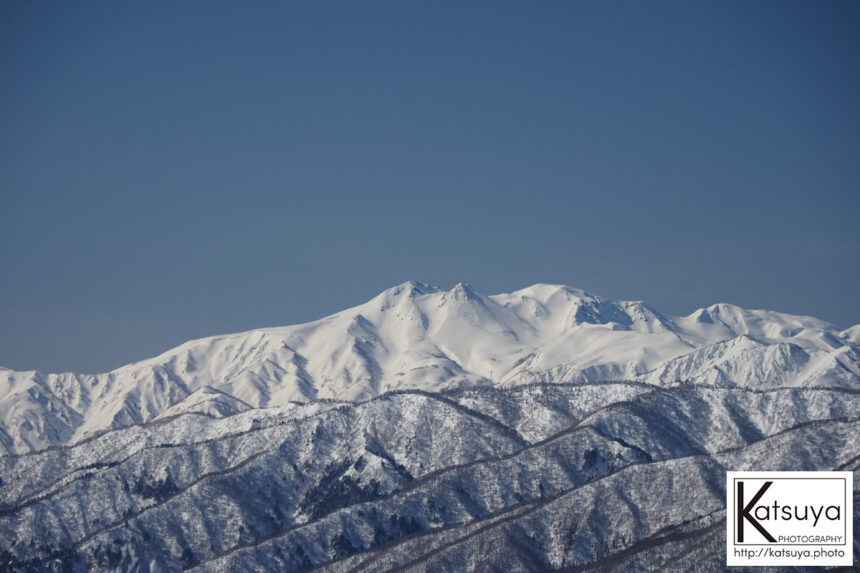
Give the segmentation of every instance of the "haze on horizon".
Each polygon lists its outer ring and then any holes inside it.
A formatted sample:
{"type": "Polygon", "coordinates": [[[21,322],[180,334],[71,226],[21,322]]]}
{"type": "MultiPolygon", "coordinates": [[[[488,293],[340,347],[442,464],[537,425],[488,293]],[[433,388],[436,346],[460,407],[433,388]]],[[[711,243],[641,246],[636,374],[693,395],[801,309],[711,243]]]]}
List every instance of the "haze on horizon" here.
{"type": "Polygon", "coordinates": [[[716,302],[815,316],[845,328],[860,322],[860,188],[860,6],[856,2],[588,3],[551,2],[309,3],[146,2],[9,3],[0,6],[0,264],[0,367],[96,373],[156,354],[190,338],[309,321],[363,302],[392,285],[413,279],[449,288],[461,280],[490,295],[541,283],[566,284],[616,299],[644,300],[663,312],[679,316],[716,302]]]}

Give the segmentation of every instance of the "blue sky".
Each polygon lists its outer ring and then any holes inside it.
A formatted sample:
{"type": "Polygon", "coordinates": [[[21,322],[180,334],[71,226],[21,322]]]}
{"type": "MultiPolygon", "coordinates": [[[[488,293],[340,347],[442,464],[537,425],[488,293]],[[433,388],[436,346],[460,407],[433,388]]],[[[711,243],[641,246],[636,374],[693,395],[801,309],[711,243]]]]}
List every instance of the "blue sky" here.
{"type": "Polygon", "coordinates": [[[448,287],[467,281],[484,293],[506,292],[538,282],[564,283],[615,298],[641,299],[672,315],[717,302],[814,315],[844,327],[860,322],[860,188],[860,4],[852,2],[758,2],[133,2],[3,2],[0,18],[0,365],[17,369],[99,371],[152,355],[192,337],[311,320],[364,301],[389,286],[412,279],[448,287]]]}

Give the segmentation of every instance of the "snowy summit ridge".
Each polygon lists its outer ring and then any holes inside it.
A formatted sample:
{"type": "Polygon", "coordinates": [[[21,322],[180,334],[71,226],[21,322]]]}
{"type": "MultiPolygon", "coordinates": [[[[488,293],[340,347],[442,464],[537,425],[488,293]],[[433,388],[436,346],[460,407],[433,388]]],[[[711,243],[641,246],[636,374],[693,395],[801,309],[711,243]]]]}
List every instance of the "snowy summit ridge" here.
{"type": "Polygon", "coordinates": [[[411,281],[387,290],[366,303],[311,323],[194,340],[153,358],[98,375],[0,371],[0,571],[297,571],[344,572],[482,570],[501,566],[512,572],[560,570],[639,571],[721,571],[725,569],[726,470],[860,471],[860,362],[856,327],[841,332],[817,319],[719,304],[672,318],[641,302],[611,300],[566,286],[538,284],[512,293],[488,296],[463,283],[447,291],[411,281]]]}
{"type": "Polygon", "coordinates": [[[306,324],[263,329],[190,341],[155,357],[100,374],[20,372],[0,369],[0,454],[21,453],[77,441],[96,432],[190,412],[221,417],[256,408],[327,399],[350,401],[368,399],[393,390],[416,389],[431,391],[474,386],[509,387],[538,382],[571,383],[617,380],[640,381],[662,387],[685,385],[756,388],[801,387],[857,388],[860,377],[860,354],[855,327],[841,332],[822,320],[718,303],[683,317],[668,317],[643,302],[611,300],[563,285],[538,284],[509,294],[485,295],[462,282],[449,290],[410,281],[386,290],[364,304],[306,324]]]}

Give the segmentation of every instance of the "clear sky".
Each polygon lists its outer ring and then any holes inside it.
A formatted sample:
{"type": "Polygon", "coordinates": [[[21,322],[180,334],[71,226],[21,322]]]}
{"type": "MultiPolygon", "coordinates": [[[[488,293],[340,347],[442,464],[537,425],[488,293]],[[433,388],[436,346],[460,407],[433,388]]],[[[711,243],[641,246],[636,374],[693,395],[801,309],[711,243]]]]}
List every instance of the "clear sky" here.
{"type": "Polygon", "coordinates": [[[817,316],[845,328],[860,321],[860,7],[857,1],[627,2],[118,2],[5,1],[0,8],[0,365],[16,369],[101,371],[153,355],[190,338],[310,320],[365,301],[389,286],[412,279],[449,288],[461,280],[486,293],[506,292],[538,282],[564,283],[614,298],[645,300],[664,312],[678,315],[717,302],[817,316]]]}

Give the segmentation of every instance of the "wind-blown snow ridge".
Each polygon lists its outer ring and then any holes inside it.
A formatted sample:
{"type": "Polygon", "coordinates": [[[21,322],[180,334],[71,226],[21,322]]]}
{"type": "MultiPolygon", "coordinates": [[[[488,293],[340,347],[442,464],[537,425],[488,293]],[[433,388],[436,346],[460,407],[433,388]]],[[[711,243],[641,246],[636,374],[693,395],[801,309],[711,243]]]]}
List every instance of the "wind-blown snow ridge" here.
{"type": "Polygon", "coordinates": [[[96,432],[188,412],[197,412],[212,416],[231,416],[250,409],[326,399],[360,400],[398,389],[440,390],[463,387],[514,386],[536,382],[581,382],[601,380],[638,380],[665,387],[687,384],[743,388],[820,387],[857,388],[860,383],[859,325],[840,332],[826,321],[718,303],[683,317],[668,317],[641,301],[615,301],[564,285],[537,284],[512,293],[488,296],[463,283],[447,290],[409,281],[381,293],[368,302],[314,322],[192,340],[158,356],[102,374],[48,374],[0,369],[0,454],[28,452],[77,441],[96,432]]]}

